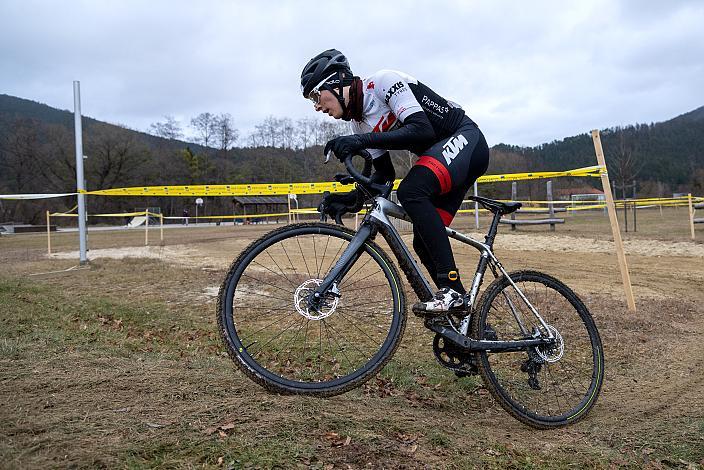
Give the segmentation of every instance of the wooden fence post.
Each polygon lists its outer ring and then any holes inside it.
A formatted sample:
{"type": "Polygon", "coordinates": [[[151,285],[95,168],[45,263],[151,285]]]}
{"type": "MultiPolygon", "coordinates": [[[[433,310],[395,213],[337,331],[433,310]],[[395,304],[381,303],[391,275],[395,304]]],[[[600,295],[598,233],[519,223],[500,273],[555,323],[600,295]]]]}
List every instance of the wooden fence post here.
{"type": "MultiPolygon", "coordinates": [[[[549,218],[551,219],[555,219],[555,214],[553,200],[552,186],[552,182],[550,179],[547,183],[546,195],[547,195],[548,206],[549,218]]],[[[555,224],[551,222],[550,227],[550,231],[555,231],[555,224]]]]}
{"type": "Polygon", "coordinates": [[[598,130],[592,130],[592,136],[598,164],[603,167],[601,174],[601,180],[606,200],[606,204],[613,236],[626,297],[627,305],[630,311],[635,312],[636,308],[626,259],[616,213],[611,187],[606,169],[605,159],[598,130]]]}

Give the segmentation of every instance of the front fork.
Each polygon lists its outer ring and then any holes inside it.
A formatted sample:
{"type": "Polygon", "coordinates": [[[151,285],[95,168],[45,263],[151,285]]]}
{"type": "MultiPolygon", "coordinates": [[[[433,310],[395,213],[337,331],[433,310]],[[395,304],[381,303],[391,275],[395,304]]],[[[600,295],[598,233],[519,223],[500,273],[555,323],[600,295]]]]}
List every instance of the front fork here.
{"type": "Polygon", "coordinates": [[[310,308],[317,310],[324,299],[331,294],[336,297],[340,296],[337,286],[339,282],[348,272],[361,255],[364,243],[373,236],[373,229],[371,224],[362,224],[357,233],[352,239],[340,258],[332,269],[325,277],[322,282],[308,298],[308,304],[310,308]]]}

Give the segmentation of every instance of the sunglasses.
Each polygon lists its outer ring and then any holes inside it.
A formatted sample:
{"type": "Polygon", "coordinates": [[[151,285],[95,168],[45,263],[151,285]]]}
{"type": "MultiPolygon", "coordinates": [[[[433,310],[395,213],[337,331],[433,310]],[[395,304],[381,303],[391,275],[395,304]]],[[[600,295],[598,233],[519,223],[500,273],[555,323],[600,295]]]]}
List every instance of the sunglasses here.
{"type": "Polygon", "coordinates": [[[334,72],[324,79],[314,87],[308,95],[308,99],[312,101],[315,105],[319,104],[321,96],[321,89],[324,84],[334,76],[338,72],[334,72]]]}

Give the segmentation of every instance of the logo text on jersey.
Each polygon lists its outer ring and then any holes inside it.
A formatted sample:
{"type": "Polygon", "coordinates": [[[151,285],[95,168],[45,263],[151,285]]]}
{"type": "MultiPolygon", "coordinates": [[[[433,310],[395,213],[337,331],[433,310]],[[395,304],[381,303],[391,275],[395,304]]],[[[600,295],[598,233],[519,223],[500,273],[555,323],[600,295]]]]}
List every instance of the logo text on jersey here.
{"type": "Polygon", "coordinates": [[[459,134],[446,142],[443,146],[443,150],[442,154],[449,166],[455,157],[456,158],[459,153],[464,147],[468,142],[464,135],[459,134]]]}
{"type": "Polygon", "coordinates": [[[391,97],[398,92],[401,93],[405,91],[406,91],[406,89],[403,81],[399,81],[390,87],[388,91],[385,96],[385,100],[386,104],[388,104],[391,97]]]}
{"type": "Polygon", "coordinates": [[[445,113],[449,112],[450,108],[446,106],[442,106],[441,104],[437,103],[429,98],[427,95],[424,95],[421,100],[421,104],[425,105],[430,108],[440,113],[445,113]]]}
{"type": "Polygon", "coordinates": [[[366,88],[367,90],[374,89],[375,86],[373,81],[372,81],[370,82],[369,82],[366,88]]]}

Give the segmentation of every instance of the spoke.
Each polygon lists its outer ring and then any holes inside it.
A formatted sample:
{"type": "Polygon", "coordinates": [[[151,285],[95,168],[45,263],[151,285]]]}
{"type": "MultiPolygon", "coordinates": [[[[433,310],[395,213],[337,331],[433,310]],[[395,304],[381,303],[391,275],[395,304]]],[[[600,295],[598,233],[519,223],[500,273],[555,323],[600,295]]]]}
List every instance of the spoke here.
{"type": "Polygon", "coordinates": [[[318,259],[317,254],[316,243],[315,234],[312,234],[313,242],[314,259],[315,263],[315,268],[314,272],[318,273],[318,259]]]}
{"type": "Polygon", "coordinates": [[[344,303],[344,308],[350,309],[355,307],[366,306],[371,306],[380,304],[385,305],[387,305],[388,300],[379,300],[375,301],[364,301],[360,303],[350,304],[344,303]]]}
{"type": "Polygon", "coordinates": [[[330,240],[330,235],[328,235],[326,241],[323,254],[322,253],[320,265],[317,272],[317,278],[320,279],[320,275],[321,271],[324,261],[327,250],[330,240]]]}
{"type": "MultiPolygon", "coordinates": [[[[550,379],[548,367],[545,367],[545,363],[542,369],[543,381],[543,386],[549,386],[550,390],[546,390],[546,394],[552,393],[554,395],[557,406],[557,413],[561,415],[562,406],[560,405],[560,401],[555,387],[550,386],[550,379]]],[[[551,411],[550,406],[548,408],[550,413],[551,411]]]]}
{"type": "MultiPolygon", "coordinates": [[[[350,359],[345,350],[335,336],[332,336],[333,339],[337,345],[338,348],[342,353],[350,367],[351,368],[347,369],[353,372],[359,369],[350,359]]],[[[348,340],[340,333],[330,324],[323,319],[323,324],[327,330],[329,329],[338,336],[346,340],[348,340]]],[[[359,353],[363,360],[365,358],[365,354],[354,346],[354,341],[350,346],[359,353]]],[[[361,362],[363,366],[367,362],[361,362]]]]}
{"type": "MultiPolygon", "coordinates": [[[[335,333],[342,338],[349,342],[349,340],[341,333],[337,331],[334,327],[323,320],[324,325],[335,333]]],[[[350,345],[354,350],[358,352],[363,359],[369,359],[364,352],[360,350],[355,346],[354,342],[351,342],[350,345]]],[[[344,348],[337,342],[340,349],[351,367],[356,367],[349,358],[346,353],[344,348]]],[[[354,369],[357,370],[359,369],[354,369]]]]}
{"type": "MultiPolygon", "coordinates": [[[[274,362],[276,362],[283,351],[285,351],[288,346],[297,338],[298,334],[303,327],[303,322],[304,324],[305,317],[300,317],[301,322],[298,329],[291,339],[282,347],[277,354],[274,359],[274,362]]],[[[288,358],[290,361],[290,348],[289,350],[288,358]]]]}
{"type": "Polygon", "coordinates": [[[302,364],[306,364],[305,356],[307,340],[307,334],[310,321],[310,320],[306,318],[303,347],[302,356],[302,364]]]}
{"type": "Polygon", "coordinates": [[[325,272],[328,273],[331,271],[336,261],[339,259],[340,253],[343,249],[344,246],[349,244],[349,241],[342,239],[337,238],[341,241],[341,242],[336,253],[332,258],[331,262],[325,272]]]}
{"type": "Polygon", "coordinates": [[[261,310],[272,312],[275,311],[292,311],[287,307],[283,305],[279,307],[275,308],[262,307],[250,306],[235,306],[233,305],[232,309],[261,310]]]}
{"type": "MultiPolygon", "coordinates": [[[[284,305],[292,300],[279,297],[269,294],[264,294],[257,292],[247,292],[245,293],[239,293],[243,296],[247,297],[254,296],[263,297],[269,299],[273,299],[278,300],[284,302],[284,305]]],[[[233,303],[236,297],[237,296],[233,296],[233,303]]]]}
{"type": "MultiPolygon", "coordinates": [[[[360,328],[356,323],[351,320],[345,315],[342,312],[338,311],[338,312],[343,319],[344,319],[349,323],[362,334],[372,341],[372,344],[375,344],[376,342],[371,336],[360,328]]],[[[376,328],[382,330],[380,331],[384,331],[386,330],[379,328],[377,325],[376,328]]]]}
{"type": "MultiPolygon", "coordinates": [[[[296,287],[296,284],[288,278],[283,270],[278,263],[273,257],[267,248],[265,251],[269,257],[276,266],[279,269],[280,273],[275,272],[266,266],[265,266],[254,260],[252,261],[260,266],[270,271],[275,274],[281,274],[293,287],[296,287]]],[[[284,247],[283,241],[280,246],[284,247]]],[[[294,267],[294,271],[295,269],[295,265],[291,265],[294,267]]]]}
{"type": "MultiPolygon", "coordinates": [[[[362,281],[381,272],[383,273],[384,272],[380,269],[368,275],[349,284],[344,284],[344,281],[343,284],[339,287],[346,289],[353,285],[357,284],[357,283],[362,281]]],[[[345,280],[349,279],[346,276],[345,280]]]]}
{"type": "Polygon", "coordinates": [[[274,284],[262,280],[247,274],[243,273],[242,276],[265,285],[267,285],[284,292],[287,294],[291,294],[291,292],[290,291],[283,288],[274,284]]]}
{"type": "MultiPolygon", "coordinates": [[[[299,318],[294,318],[294,320],[287,325],[283,330],[276,335],[270,338],[269,340],[262,344],[256,344],[259,346],[260,350],[254,355],[249,354],[253,358],[255,358],[258,354],[262,352],[264,347],[265,346],[269,344],[291,328],[296,322],[299,318]]],[[[258,330],[261,331],[263,330],[258,330]]]]}
{"type": "Polygon", "coordinates": [[[249,336],[253,336],[262,331],[277,323],[281,323],[281,319],[277,318],[277,319],[256,331],[252,333],[249,334],[249,336]]]}
{"type": "MultiPolygon", "coordinates": [[[[360,272],[369,262],[373,260],[372,256],[368,256],[366,260],[362,263],[358,265],[356,264],[355,265],[356,270],[353,272],[346,275],[344,280],[343,285],[345,281],[352,280],[356,274],[360,272]]],[[[351,285],[360,281],[356,281],[348,285],[351,285]]],[[[359,263],[359,257],[356,262],[355,263],[359,263]]],[[[372,275],[377,273],[375,271],[372,275]]],[[[364,279],[367,277],[363,278],[364,279]]]]}
{"type": "Polygon", "coordinates": [[[312,278],[310,269],[307,262],[305,254],[301,246],[300,241],[298,236],[296,236],[296,241],[298,245],[300,253],[306,267],[306,270],[309,276],[309,279],[311,276],[312,278]]]}
{"type": "Polygon", "coordinates": [[[385,287],[389,285],[385,283],[381,284],[379,284],[371,286],[366,286],[360,287],[353,289],[348,289],[346,286],[344,290],[346,294],[350,292],[354,292],[360,290],[366,290],[375,288],[380,287],[385,287]]]}
{"type": "Polygon", "coordinates": [[[322,356],[323,358],[322,351],[322,326],[321,322],[318,322],[319,326],[319,346],[318,367],[318,382],[321,382],[322,374],[322,356]]]}
{"type": "MultiPolygon", "coordinates": [[[[291,239],[281,240],[281,246],[284,253],[290,264],[293,268],[295,274],[298,274],[297,267],[296,269],[296,264],[292,261],[289,255],[284,242],[289,240],[291,239]]],[[[297,234],[294,238],[298,238],[297,234]]],[[[295,287],[295,282],[294,285],[295,287]]]]}

